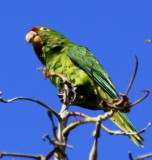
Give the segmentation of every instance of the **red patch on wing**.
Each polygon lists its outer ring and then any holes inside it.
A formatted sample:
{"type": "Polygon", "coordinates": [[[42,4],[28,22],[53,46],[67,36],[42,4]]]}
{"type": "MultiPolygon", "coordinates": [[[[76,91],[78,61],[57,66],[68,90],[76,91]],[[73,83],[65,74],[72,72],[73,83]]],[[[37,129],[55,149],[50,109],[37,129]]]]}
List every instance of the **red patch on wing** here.
{"type": "Polygon", "coordinates": [[[36,27],[34,27],[29,31],[38,32],[38,28],[36,27]]]}
{"type": "Polygon", "coordinates": [[[51,42],[53,43],[51,44],[56,44],[60,41],[56,40],[51,42]]]}

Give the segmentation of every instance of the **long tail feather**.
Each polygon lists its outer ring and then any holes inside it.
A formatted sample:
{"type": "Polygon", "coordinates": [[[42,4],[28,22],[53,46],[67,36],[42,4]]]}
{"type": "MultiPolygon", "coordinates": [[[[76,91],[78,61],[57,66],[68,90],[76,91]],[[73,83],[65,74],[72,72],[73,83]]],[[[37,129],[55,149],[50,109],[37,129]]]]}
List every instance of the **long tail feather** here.
{"type": "MultiPolygon", "coordinates": [[[[129,133],[137,132],[133,125],[132,124],[128,119],[124,113],[117,111],[119,112],[114,113],[114,114],[111,118],[111,119],[118,127],[124,131],[124,132],[129,133]]],[[[131,135],[129,136],[134,143],[138,146],[144,147],[142,143],[143,139],[144,140],[140,135],[136,134],[137,135],[131,135]]]]}

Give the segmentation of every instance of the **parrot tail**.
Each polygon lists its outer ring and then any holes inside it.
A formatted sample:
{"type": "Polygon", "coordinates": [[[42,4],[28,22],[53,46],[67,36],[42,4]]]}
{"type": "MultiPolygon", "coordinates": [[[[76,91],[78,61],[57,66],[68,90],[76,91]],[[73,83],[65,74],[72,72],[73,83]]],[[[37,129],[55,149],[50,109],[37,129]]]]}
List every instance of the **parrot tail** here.
{"type": "MultiPolygon", "coordinates": [[[[132,124],[129,120],[124,113],[117,111],[119,112],[115,112],[113,116],[110,118],[118,127],[124,131],[124,132],[129,133],[137,132],[133,125],[132,124]]],[[[134,143],[138,146],[144,147],[142,143],[143,139],[144,140],[140,135],[136,134],[134,135],[129,135],[129,136],[134,143]]]]}

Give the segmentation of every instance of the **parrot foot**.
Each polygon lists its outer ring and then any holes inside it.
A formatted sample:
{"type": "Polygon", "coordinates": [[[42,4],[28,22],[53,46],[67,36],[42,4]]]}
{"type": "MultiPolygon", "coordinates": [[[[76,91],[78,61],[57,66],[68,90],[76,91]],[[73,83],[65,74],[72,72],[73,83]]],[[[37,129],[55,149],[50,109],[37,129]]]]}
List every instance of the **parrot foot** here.
{"type": "Polygon", "coordinates": [[[70,105],[74,104],[74,103],[76,100],[78,96],[77,92],[76,94],[77,85],[71,83],[67,81],[62,82],[60,83],[67,86],[65,90],[65,87],[58,95],[61,101],[61,102],[65,103],[67,100],[66,101],[68,95],[68,104],[70,105]],[[66,92],[66,97],[65,95],[66,92]]]}
{"type": "Polygon", "coordinates": [[[125,113],[129,112],[131,107],[131,103],[128,101],[128,97],[125,97],[125,96],[121,99],[113,99],[113,101],[111,102],[107,102],[109,101],[105,99],[101,101],[103,102],[99,103],[104,107],[102,108],[109,109],[107,108],[111,109],[118,110],[125,113]]]}
{"type": "Polygon", "coordinates": [[[50,73],[49,70],[48,72],[46,68],[41,67],[37,68],[38,71],[42,71],[43,75],[44,75],[45,79],[48,78],[55,76],[58,76],[53,74],[56,74],[54,73],[50,73]]]}
{"type": "Polygon", "coordinates": [[[77,92],[76,94],[77,85],[70,83],[64,75],[57,73],[50,73],[49,70],[48,72],[46,68],[39,67],[38,70],[42,71],[42,72],[45,77],[45,79],[48,78],[53,77],[57,77],[61,78],[62,81],[59,83],[61,84],[61,88],[63,88],[63,89],[58,95],[61,100],[61,102],[67,104],[65,105],[70,105],[74,103],[74,102],[77,98],[77,92]]]}
{"type": "Polygon", "coordinates": [[[104,108],[108,109],[107,108],[118,110],[125,113],[128,113],[132,107],[140,102],[146,98],[150,93],[150,91],[148,90],[141,90],[143,91],[139,91],[136,93],[146,92],[146,94],[142,97],[133,103],[129,102],[129,99],[126,94],[121,94],[119,95],[123,98],[121,99],[113,99],[113,101],[109,103],[106,99],[102,100],[101,104],[104,108]]]}

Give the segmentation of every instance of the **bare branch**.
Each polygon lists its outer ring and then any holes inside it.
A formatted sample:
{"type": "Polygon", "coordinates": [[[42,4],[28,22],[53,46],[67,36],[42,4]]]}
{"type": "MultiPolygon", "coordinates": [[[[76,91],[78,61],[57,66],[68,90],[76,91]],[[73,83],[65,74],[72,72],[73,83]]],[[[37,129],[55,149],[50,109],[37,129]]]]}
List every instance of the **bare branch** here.
{"type": "Polygon", "coordinates": [[[46,157],[47,160],[49,160],[58,150],[56,146],[51,152],[50,150],[50,152],[46,157]]]}
{"type": "Polygon", "coordinates": [[[47,109],[52,113],[60,120],[60,117],[56,111],[55,111],[47,105],[44,103],[38,100],[30,98],[24,97],[18,97],[6,100],[4,100],[1,96],[0,98],[0,102],[6,103],[10,103],[17,100],[26,100],[34,102],[42,106],[47,109]]]}
{"type": "Polygon", "coordinates": [[[147,98],[150,93],[150,91],[148,90],[140,90],[142,91],[137,91],[137,93],[146,92],[146,94],[142,97],[133,103],[132,102],[132,107],[137,104],[144,100],[146,98],[147,98]]]}
{"type": "Polygon", "coordinates": [[[61,108],[61,110],[59,114],[61,118],[61,120],[59,120],[58,127],[58,131],[57,138],[58,142],[59,142],[61,143],[66,145],[62,146],[58,146],[58,148],[59,152],[56,152],[55,156],[55,160],[64,160],[65,158],[68,159],[66,154],[65,152],[67,141],[67,137],[63,137],[63,134],[62,133],[65,128],[66,128],[68,119],[68,115],[69,111],[68,113],[68,108],[66,104],[63,104],[61,108]]]}
{"type": "Polygon", "coordinates": [[[98,146],[97,148],[98,140],[99,139],[95,139],[93,143],[91,151],[89,155],[89,160],[97,160],[97,150],[98,146]]]}
{"type": "MultiPolygon", "coordinates": [[[[67,160],[68,160],[68,159],[67,155],[63,152],[62,151],[60,148],[56,147],[46,156],[46,160],[48,160],[54,155],[59,156],[55,153],[61,154],[62,156],[63,157],[67,160]]],[[[60,160],[60,159],[61,158],[57,159],[60,160]]],[[[59,157],[54,157],[57,158],[59,157]]]]}
{"type": "Polygon", "coordinates": [[[67,136],[70,132],[71,130],[82,124],[94,122],[95,123],[100,121],[104,121],[111,117],[114,113],[113,109],[112,111],[111,109],[110,111],[105,113],[104,115],[100,115],[96,117],[89,117],[89,116],[86,118],[82,120],[74,122],[75,123],[70,124],[64,129],[62,133],[64,137],[68,137],[67,136]]]}
{"type": "Polygon", "coordinates": [[[140,134],[144,132],[151,126],[152,126],[152,122],[149,122],[147,126],[140,131],[138,132],[130,132],[128,133],[117,130],[111,130],[106,127],[103,125],[101,125],[101,129],[102,128],[108,133],[112,135],[126,135],[126,136],[140,134]]]}
{"type": "Polygon", "coordinates": [[[54,145],[59,147],[60,146],[71,148],[74,148],[72,146],[58,141],[59,140],[53,139],[52,140],[48,134],[46,135],[45,136],[44,134],[43,139],[48,139],[50,143],[54,145]]]}
{"type": "Polygon", "coordinates": [[[45,157],[42,155],[37,155],[39,156],[34,155],[30,155],[15,153],[9,153],[3,152],[0,154],[0,158],[1,158],[5,156],[9,156],[18,157],[22,157],[35,159],[40,160],[47,160],[46,157],[45,157]]]}
{"type": "Polygon", "coordinates": [[[152,153],[147,154],[140,156],[139,156],[135,158],[132,157],[132,153],[130,152],[128,153],[130,160],[144,160],[149,158],[152,157],[152,153]]]}
{"type": "MultiPolygon", "coordinates": [[[[144,132],[150,127],[152,126],[152,122],[149,122],[147,126],[140,131],[138,132],[131,132],[129,133],[123,132],[119,130],[113,130],[109,129],[102,124],[101,125],[102,130],[103,129],[108,133],[112,135],[127,135],[125,136],[140,134],[144,132]]],[[[80,116],[81,117],[90,119],[91,118],[91,117],[82,113],[78,112],[69,112],[69,116],[80,116]]],[[[79,122],[77,123],[82,123],[80,121],[76,121],[78,122],[74,122],[76,123],[79,122]]],[[[91,122],[95,122],[93,119],[90,120],[93,120],[94,121],[89,121],[91,122]]],[[[83,122],[86,123],[90,123],[88,122],[83,122]]]]}
{"type": "Polygon", "coordinates": [[[93,133],[93,135],[95,138],[95,140],[94,140],[92,148],[89,156],[89,160],[97,160],[97,158],[98,152],[97,154],[98,146],[98,140],[100,136],[100,131],[101,129],[100,124],[101,126],[101,121],[100,119],[97,123],[96,121],[96,127],[93,133]]]}
{"type": "Polygon", "coordinates": [[[85,113],[75,112],[69,112],[68,115],[68,117],[73,116],[79,116],[85,118],[89,117],[90,116],[83,114],[85,113]]]}
{"type": "Polygon", "coordinates": [[[132,153],[130,152],[129,151],[128,155],[130,159],[131,160],[133,160],[132,153]]]}
{"type": "Polygon", "coordinates": [[[56,132],[57,130],[57,126],[56,128],[55,124],[52,113],[49,111],[48,110],[48,115],[50,119],[52,124],[52,128],[53,134],[55,138],[56,140],[57,138],[56,132]]]}
{"type": "Polygon", "coordinates": [[[127,96],[131,88],[137,73],[138,67],[138,59],[136,55],[135,54],[136,62],[134,72],[132,76],[129,84],[126,91],[125,95],[127,96]]]}

